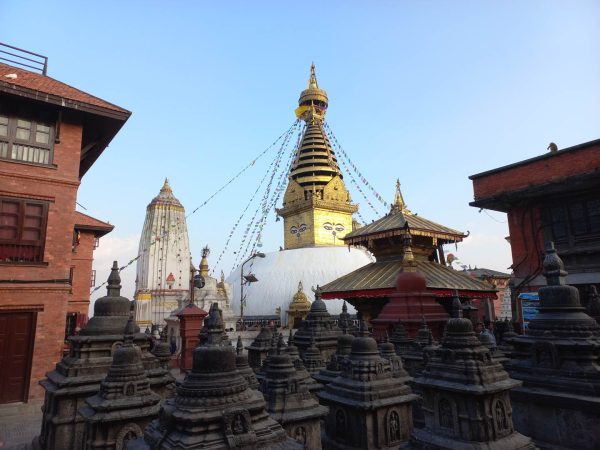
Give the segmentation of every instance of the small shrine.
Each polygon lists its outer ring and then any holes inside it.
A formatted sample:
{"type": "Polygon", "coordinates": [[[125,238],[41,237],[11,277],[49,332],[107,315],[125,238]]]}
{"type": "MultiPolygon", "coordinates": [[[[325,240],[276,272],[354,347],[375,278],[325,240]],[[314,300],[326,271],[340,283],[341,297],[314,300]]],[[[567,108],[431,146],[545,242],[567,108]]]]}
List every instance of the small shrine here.
{"type": "Polygon", "coordinates": [[[294,334],[294,343],[298,349],[301,357],[304,361],[306,351],[314,338],[314,344],[319,351],[324,362],[329,361],[331,355],[335,353],[337,346],[337,339],[341,333],[341,331],[328,311],[325,303],[321,297],[321,289],[318,285],[317,288],[313,290],[315,294],[315,299],[312,304],[310,311],[299,330],[294,334]]]}
{"type": "Polygon", "coordinates": [[[248,359],[250,367],[257,373],[260,369],[263,362],[266,358],[268,353],[271,348],[271,341],[273,337],[273,333],[270,327],[266,326],[262,326],[260,331],[250,346],[247,348],[248,352],[248,359]]]}
{"type": "Polygon", "coordinates": [[[412,381],[412,379],[404,368],[401,357],[396,354],[394,345],[387,339],[386,341],[380,344],[379,348],[381,357],[385,359],[389,362],[393,378],[397,378],[400,383],[408,383],[412,381]]]}
{"type": "Polygon", "coordinates": [[[456,288],[461,298],[470,298],[483,316],[484,311],[491,308],[490,302],[496,299],[496,290],[493,286],[447,266],[443,250],[443,245],[461,242],[467,235],[434,222],[410,211],[405,203],[398,180],[394,201],[390,211],[387,215],[347,234],[343,239],[347,246],[365,246],[375,257],[376,261],[362,267],[323,286],[323,299],[343,298],[353,306],[369,324],[374,318],[379,320],[378,326],[374,328],[374,335],[382,338],[386,331],[391,334],[393,326],[398,320],[402,320],[410,336],[414,336],[423,315],[438,340],[443,332],[443,324],[449,317],[453,292],[456,288]],[[424,279],[423,284],[414,277],[397,278],[401,272],[419,273],[424,279]]]}
{"type": "Polygon", "coordinates": [[[97,394],[86,399],[83,407],[79,409],[79,414],[85,419],[85,428],[83,438],[83,449],[89,450],[102,448],[108,450],[122,450],[127,441],[143,436],[143,430],[151,420],[157,417],[160,407],[161,397],[152,391],[141,358],[141,351],[133,342],[136,331],[136,325],[131,317],[125,329],[124,343],[114,353],[112,365],[97,394]]]}
{"type": "Polygon", "coordinates": [[[600,438],[600,367],[598,363],[600,344],[600,327],[580,303],[579,292],[576,287],[564,284],[567,272],[551,241],[546,248],[543,266],[547,285],[539,289],[539,312],[529,323],[524,335],[513,337],[510,341],[514,348],[506,368],[512,377],[523,382],[522,386],[514,389],[511,393],[513,403],[515,427],[532,438],[543,448],[572,448],[587,450],[598,448],[600,438]]]}
{"type": "MultiPolygon", "coordinates": [[[[86,398],[97,394],[113,362],[114,354],[123,343],[123,337],[133,303],[120,295],[121,283],[118,264],[115,260],[108,279],[107,295],[96,300],[94,304],[94,314],[79,334],[69,337],[69,354],[62,359],[40,384],[46,390],[43,410],[41,434],[35,441],[35,445],[40,448],[50,450],[62,448],[83,449],[84,418],[78,412],[79,407],[83,405],[86,398]]],[[[140,349],[142,362],[150,383],[151,390],[162,398],[168,397],[173,390],[175,381],[171,374],[163,369],[159,360],[149,352],[152,337],[140,332],[136,324],[134,339],[134,344],[140,349]]]]}
{"type": "Polygon", "coordinates": [[[310,346],[306,348],[304,355],[303,361],[304,365],[311,376],[318,373],[325,365],[323,359],[319,350],[316,346],[314,336],[311,340],[310,346]]]}
{"type": "Polygon", "coordinates": [[[290,330],[288,344],[285,351],[290,355],[291,360],[299,376],[308,387],[309,391],[315,399],[318,399],[317,395],[324,386],[308,372],[300,356],[298,349],[294,344],[294,337],[292,334],[292,330],[290,330]]]}
{"type": "Polygon", "coordinates": [[[282,336],[280,335],[276,353],[268,361],[265,377],[261,381],[260,390],[265,398],[269,415],[283,426],[289,436],[300,443],[308,450],[321,450],[321,431],[320,420],[327,415],[327,409],[319,404],[309,391],[306,382],[293,365],[290,354],[286,352],[282,336]]]}
{"type": "Polygon", "coordinates": [[[207,342],[197,348],[194,352],[192,370],[177,389],[177,396],[163,403],[160,416],[147,427],[143,439],[138,439],[127,446],[129,450],[154,449],[196,449],[200,448],[229,449],[269,449],[302,448],[300,444],[289,438],[279,423],[269,417],[265,409],[265,402],[261,393],[250,388],[244,377],[236,370],[236,352],[233,347],[222,342],[224,329],[222,317],[216,303],[209,310],[209,318],[206,324],[208,335],[207,342]]]}
{"type": "Polygon", "coordinates": [[[302,323],[306,318],[311,308],[311,304],[303,290],[302,282],[300,281],[298,285],[298,292],[294,295],[287,311],[287,323],[289,328],[297,329],[300,328],[302,323]]]}
{"type": "Polygon", "coordinates": [[[395,449],[408,440],[412,429],[411,405],[417,398],[408,385],[393,377],[389,362],[380,356],[376,340],[369,336],[364,323],[361,321],[358,336],[353,339],[351,354],[344,363],[341,375],[328,384],[319,395],[322,404],[330,408],[325,421],[325,435],[323,439],[324,447],[328,449],[395,449]]]}
{"type": "Polygon", "coordinates": [[[200,333],[202,329],[204,321],[208,313],[204,310],[200,308],[193,303],[189,303],[179,310],[176,315],[179,325],[179,338],[181,343],[179,349],[178,360],[180,369],[185,372],[191,369],[193,362],[193,351],[199,345],[200,333]]]}
{"type": "Polygon", "coordinates": [[[441,346],[427,349],[427,364],[421,376],[414,381],[419,387],[423,398],[424,428],[415,428],[412,433],[409,448],[430,449],[487,448],[508,450],[513,449],[536,449],[531,439],[516,432],[513,425],[511,404],[509,391],[522,383],[510,378],[499,362],[495,361],[486,347],[482,345],[473,330],[472,322],[463,316],[463,310],[459,299],[455,297],[453,301],[453,318],[448,321],[441,346]]]}
{"type": "Polygon", "coordinates": [[[314,379],[323,385],[330,383],[334,379],[341,374],[344,361],[347,359],[351,352],[352,342],[355,336],[345,333],[338,337],[338,341],[336,353],[332,355],[326,367],[317,372],[312,375],[314,379]]]}
{"type": "Polygon", "coordinates": [[[398,321],[393,328],[389,341],[394,345],[397,354],[403,357],[410,349],[414,345],[414,340],[410,338],[404,326],[401,321],[398,321]]]}

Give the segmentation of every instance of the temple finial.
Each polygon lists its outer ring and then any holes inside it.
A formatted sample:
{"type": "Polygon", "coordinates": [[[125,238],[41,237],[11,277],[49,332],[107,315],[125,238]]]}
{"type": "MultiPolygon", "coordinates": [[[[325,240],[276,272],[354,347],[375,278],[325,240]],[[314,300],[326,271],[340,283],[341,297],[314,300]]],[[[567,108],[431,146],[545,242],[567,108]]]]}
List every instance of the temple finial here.
{"type": "Polygon", "coordinates": [[[402,238],[403,252],[402,260],[403,272],[416,272],[416,263],[412,249],[412,237],[408,228],[408,224],[406,224],[405,229],[405,233],[402,238]]]}
{"type": "Polygon", "coordinates": [[[318,84],[316,76],[316,71],[314,62],[311,63],[310,71],[310,75],[308,83],[308,88],[318,88],[318,84]]]}
{"type": "Polygon", "coordinates": [[[121,283],[121,279],[119,273],[118,261],[114,261],[111,270],[110,274],[107,281],[107,297],[119,297],[120,295],[121,283]]]}
{"type": "Polygon", "coordinates": [[[452,318],[462,318],[463,316],[463,311],[461,302],[458,295],[458,292],[455,288],[453,296],[452,309],[452,318]]]}
{"type": "Polygon", "coordinates": [[[567,273],[564,269],[564,264],[563,262],[557,253],[553,242],[549,241],[546,245],[545,251],[545,255],[543,263],[544,273],[548,286],[557,285],[564,285],[567,273]]]}
{"type": "Polygon", "coordinates": [[[401,189],[401,185],[399,179],[397,179],[396,184],[396,189],[393,203],[391,207],[391,213],[397,213],[401,212],[411,214],[407,207],[402,194],[401,189]]]}

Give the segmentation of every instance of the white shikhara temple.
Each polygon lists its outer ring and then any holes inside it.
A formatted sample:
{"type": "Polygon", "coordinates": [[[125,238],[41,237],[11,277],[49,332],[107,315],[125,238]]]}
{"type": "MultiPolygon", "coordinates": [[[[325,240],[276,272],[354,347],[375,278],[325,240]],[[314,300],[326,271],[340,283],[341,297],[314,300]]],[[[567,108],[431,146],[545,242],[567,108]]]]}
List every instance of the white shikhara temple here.
{"type": "Polygon", "coordinates": [[[189,296],[191,257],[184,207],[174,195],[166,179],[159,193],[148,206],[139,246],[135,297],[136,303],[135,314],[137,323],[143,328],[155,325],[164,326],[164,320],[174,310],[180,307],[189,296]]]}

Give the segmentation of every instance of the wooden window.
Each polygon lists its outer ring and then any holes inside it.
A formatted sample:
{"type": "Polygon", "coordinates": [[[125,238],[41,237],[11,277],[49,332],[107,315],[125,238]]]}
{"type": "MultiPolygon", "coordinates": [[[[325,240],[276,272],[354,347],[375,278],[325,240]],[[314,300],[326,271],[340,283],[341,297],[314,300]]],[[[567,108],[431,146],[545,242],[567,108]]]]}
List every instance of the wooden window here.
{"type": "Polygon", "coordinates": [[[54,136],[54,127],[49,123],[24,117],[20,117],[4,112],[0,112],[0,159],[22,161],[39,164],[48,165],[52,163],[54,136]]]}
{"type": "Polygon", "coordinates": [[[95,287],[96,283],[96,270],[92,270],[91,275],[91,283],[90,287],[95,287]]]}
{"type": "Polygon", "coordinates": [[[564,244],[569,247],[574,247],[580,244],[586,244],[590,242],[596,242],[600,237],[600,198],[596,195],[588,198],[582,197],[572,198],[558,201],[554,204],[546,207],[543,212],[544,224],[548,227],[549,235],[548,237],[558,244],[564,244]]]}
{"type": "Polygon", "coordinates": [[[43,262],[43,255],[48,209],[48,202],[20,199],[5,197],[0,197],[0,262],[19,263],[36,263],[43,262]]]}

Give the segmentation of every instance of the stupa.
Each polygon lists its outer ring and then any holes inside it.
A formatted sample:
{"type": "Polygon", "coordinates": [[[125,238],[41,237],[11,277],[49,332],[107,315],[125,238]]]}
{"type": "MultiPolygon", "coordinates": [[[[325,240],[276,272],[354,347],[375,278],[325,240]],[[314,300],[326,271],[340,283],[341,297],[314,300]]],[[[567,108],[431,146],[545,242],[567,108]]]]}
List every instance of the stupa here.
{"type": "Polygon", "coordinates": [[[323,442],[326,449],[395,449],[409,438],[412,427],[411,404],[417,397],[406,384],[402,383],[399,378],[392,378],[392,372],[388,361],[380,356],[376,341],[368,335],[362,320],[358,336],[353,340],[351,354],[344,364],[342,374],[327,385],[319,395],[322,404],[330,408],[325,423],[326,434],[323,442]]]}
{"type": "Polygon", "coordinates": [[[516,432],[513,425],[511,405],[509,393],[510,389],[520,385],[519,381],[510,379],[507,373],[498,362],[493,359],[488,349],[481,344],[475,335],[471,321],[463,317],[461,301],[456,296],[453,301],[453,318],[449,320],[440,347],[428,349],[428,362],[421,376],[415,380],[423,395],[423,410],[425,417],[425,428],[414,428],[411,437],[410,448],[447,450],[464,449],[496,449],[500,450],[523,449],[536,449],[531,439],[516,432]]]}
{"type": "Polygon", "coordinates": [[[328,384],[341,374],[344,362],[350,356],[354,336],[349,334],[344,333],[338,337],[338,340],[336,352],[331,357],[325,368],[321,369],[319,372],[312,375],[315,380],[324,385],[328,384]]]}
{"type": "MultiPolygon", "coordinates": [[[[312,64],[307,88],[300,94],[297,117],[306,123],[298,148],[291,165],[282,207],[276,211],[283,219],[284,250],[267,253],[264,258],[253,259],[252,272],[259,281],[244,287],[244,293],[247,300],[244,307],[244,315],[273,315],[278,310],[282,312],[282,324],[286,325],[288,303],[296,293],[299,280],[306,287],[322,285],[371,262],[373,258],[362,248],[348,247],[343,244],[343,237],[354,229],[353,215],[359,208],[352,202],[337,161],[337,157],[325,131],[325,116],[328,105],[327,93],[318,84],[314,66],[312,64]]],[[[240,266],[226,279],[233,285],[233,296],[232,305],[237,314],[240,309],[240,266]]],[[[334,314],[339,314],[342,306],[342,300],[330,300],[328,309],[334,314]]]]}
{"type": "Polygon", "coordinates": [[[305,320],[303,321],[302,328],[297,331],[294,336],[294,343],[297,347],[303,360],[306,349],[310,346],[313,339],[316,346],[321,354],[322,360],[326,363],[337,348],[337,339],[342,332],[335,323],[333,317],[329,314],[326,304],[321,298],[321,291],[318,285],[314,291],[315,295],[315,299],[311,305],[311,309],[305,320]]]}
{"type": "Polygon", "coordinates": [[[122,450],[127,441],[142,436],[143,430],[150,421],[158,416],[160,405],[161,397],[151,391],[150,384],[141,359],[141,351],[133,342],[136,331],[136,326],[131,318],[126,327],[123,345],[114,352],[113,361],[106,377],[101,384],[100,391],[95,395],[85,400],[85,405],[78,411],[85,420],[85,427],[83,439],[83,449],[88,450],[96,449],[113,450],[122,450]]]}
{"type": "Polygon", "coordinates": [[[164,184],[159,193],[147,207],[146,216],[141,235],[138,254],[135,299],[135,313],[137,323],[143,328],[154,325],[164,326],[164,319],[168,317],[172,311],[182,307],[189,296],[191,259],[187,227],[184,207],[174,195],[166,178],[164,184]]]}
{"type": "Polygon", "coordinates": [[[408,383],[412,380],[403,366],[402,360],[400,356],[396,354],[394,345],[387,338],[386,341],[380,344],[380,354],[382,358],[386,359],[389,363],[393,378],[397,378],[399,382],[404,383],[408,383]]]}
{"type": "Polygon", "coordinates": [[[168,400],[163,404],[159,418],[153,421],[146,429],[143,440],[139,439],[126,448],[131,449],[257,449],[261,448],[270,449],[303,448],[300,444],[288,438],[283,428],[267,414],[262,393],[249,388],[248,383],[236,368],[236,353],[233,347],[222,342],[224,328],[222,318],[217,305],[213,304],[209,313],[207,342],[197,348],[194,352],[193,368],[177,391],[176,398],[168,400]]]}
{"type": "Polygon", "coordinates": [[[289,305],[287,312],[287,323],[290,328],[298,329],[301,325],[302,321],[306,319],[311,307],[311,303],[303,290],[304,289],[301,280],[298,284],[298,292],[294,296],[291,303],[289,305]]]}
{"type": "MultiPolygon", "coordinates": [[[[115,261],[108,279],[107,296],[97,299],[94,305],[94,315],[78,335],[69,337],[70,351],[40,383],[46,391],[43,410],[41,435],[36,440],[36,446],[50,450],[62,448],[73,449],[83,448],[84,419],[77,411],[87,398],[99,392],[100,386],[112,364],[115,352],[123,343],[123,337],[133,303],[120,295],[121,283],[117,261],[115,261]]],[[[172,391],[175,381],[171,374],[162,368],[159,360],[149,352],[151,338],[135,327],[134,344],[140,348],[142,361],[153,392],[164,398],[172,391]]]]}
{"type": "Polygon", "coordinates": [[[300,356],[298,349],[294,344],[294,338],[292,334],[292,330],[290,330],[286,351],[290,356],[292,362],[299,376],[304,382],[315,399],[318,399],[317,395],[324,386],[308,372],[300,356]]]}
{"type": "Polygon", "coordinates": [[[511,339],[514,350],[505,366],[512,377],[523,382],[522,386],[514,389],[511,393],[513,404],[515,426],[524,433],[532,437],[541,447],[556,448],[574,448],[585,450],[597,448],[600,441],[600,369],[599,361],[600,351],[600,327],[581,305],[577,288],[565,284],[566,272],[562,261],[551,242],[547,245],[543,265],[547,286],[539,289],[540,305],[538,314],[530,321],[525,334],[511,339]]]}
{"type": "Polygon", "coordinates": [[[269,359],[266,369],[265,377],[261,381],[260,390],[265,398],[269,415],[283,426],[288,435],[303,445],[305,449],[317,450],[321,449],[321,433],[320,420],[327,415],[327,409],[319,404],[311,394],[305,381],[293,365],[290,354],[286,352],[282,336],[280,335],[278,342],[276,354],[269,359]]]}
{"type": "Polygon", "coordinates": [[[271,342],[273,335],[271,328],[266,326],[263,326],[251,345],[247,348],[248,352],[248,358],[250,367],[257,373],[260,369],[264,360],[267,356],[268,352],[271,347],[271,342]]]}

